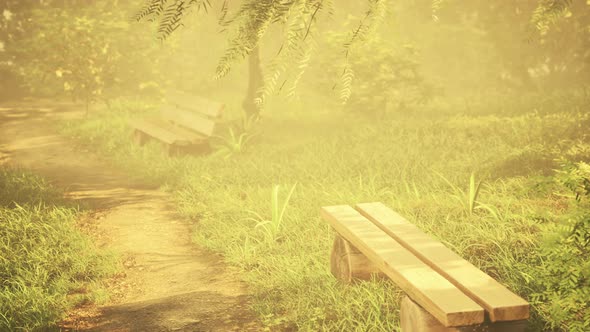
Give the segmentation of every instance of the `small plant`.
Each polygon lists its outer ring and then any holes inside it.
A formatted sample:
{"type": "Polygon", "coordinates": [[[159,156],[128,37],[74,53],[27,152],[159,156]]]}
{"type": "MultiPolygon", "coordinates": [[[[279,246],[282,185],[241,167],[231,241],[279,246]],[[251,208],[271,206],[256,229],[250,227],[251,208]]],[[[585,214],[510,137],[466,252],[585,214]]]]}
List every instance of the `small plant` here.
{"type": "Polygon", "coordinates": [[[435,173],[450,186],[454,193],[451,196],[459,202],[467,212],[469,216],[472,216],[476,210],[485,210],[497,220],[502,220],[498,209],[490,205],[479,202],[478,199],[483,182],[482,180],[476,181],[474,172],[470,175],[468,191],[466,191],[458,186],[453,184],[440,173],[435,173]]]}
{"type": "Polygon", "coordinates": [[[450,196],[459,201],[468,213],[470,215],[472,215],[476,209],[483,209],[487,210],[493,214],[493,215],[497,215],[491,207],[482,203],[478,202],[478,198],[482,182],[481,180],[476,183],[475,174],[471,172],[469,183],[469,188],[467,192],[458,186],[452,183],[440,173],[435,173],[450,186],[454,193],[454,194],[450,196]]]}
{"type": "Polygon", "coordinates": [[[274,185],[272,189],[271,198],[271,219],[269,220],[262,217],[254,211],[249,211],[257,217],[255,218],[248,218],[248,220],[252,220],[257,222],[255,228],[256,229],[262,229],[264,238],[264,242],[269,243],[275,242],[279,238],[279,234],[281,230],[285,211],[288,205],[292,195],[296,187],[296,184],[291,187],[289,192],[282,203],[279,202],[279,185],[274,185]]]}
{"type": "Polygon", "coordinates": [[[580,201],[582,197],[590,195],[590,164],[583,162],[574,163],[562,159],[559,162],[561,166],[561,170],[557,170],[556,180],[572,191],[575,196],[576,201],[580,201]]]}
{"type": "Polygon", "coordinates": [[[407,194],[411,196],[415,196],[416,199],[420,199],[421,197],[421,195],[416,185],[415,181],[410,182],[404,179],[403,180],[402,179],[404,186],[405,189],[407,194]]]}
{"type": "Polygon", "coordinates": [[[590,215],[588,207],[584,199],[590,195],[588,188],[590,174],[588,164],[583,162],[573,163],[562,160],[562,167],[555,175],[556,180],[574,193],[576,203],[573,211],[569,217],[554,229],[546,233],[540,248],[542,262],[538,269],[537,286],[541,289],[531,295],[532,300],[539,308],[549,328],[578,332],[587,331],[590,326],[590,305],[588,301],[590,297],[590,215]]]}
{"type": "Polygon", "coordinates": [[[222,156],[226,159],[232,156],[243,152],[248,144],[257,134],[253,132],[253,127],[256,121],[257,121],[255,117],[244,117],[239,125],[235,129],[232,127],[229,128],[229,137],[218,136],[214,136],[222,141],[222,144],[216,154],[222,156]]]}

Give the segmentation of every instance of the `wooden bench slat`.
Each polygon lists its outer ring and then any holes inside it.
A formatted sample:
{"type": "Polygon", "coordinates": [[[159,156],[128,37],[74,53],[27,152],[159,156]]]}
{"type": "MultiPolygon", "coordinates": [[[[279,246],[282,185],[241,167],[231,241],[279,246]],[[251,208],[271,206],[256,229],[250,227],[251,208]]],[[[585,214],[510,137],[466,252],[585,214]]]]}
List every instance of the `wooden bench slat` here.
{"type": "Polygon", "coordinates": [[[459,326],[477,324],[484,322],[484,309],[468,297],[460,290],[375,225],[349,205],[323,207],[321,211],[323,218],[327,220],[337,232],[370,259],[389,277],[414,300],[430,312],[445,326],[459,326]]]}
{"type": "Polygon", "coordinates": [[[497,281],[427,234],[381,203],[365,203],[356,205],[356,209],[365,217],[436,271],[442,275],[476,302],[487,310],[492,322],[529,319],[529,303],[512,292],[497,281]]]}
{"type": "Polygon", "coordinates": [[[169,128],[176,133],[181,136],[184,137],[189,140],[191,144],[197,144],[205,140],[206,140],[206,136],[202,135],[190,130],[178,125],[174,123],[167,123],[167,128],[169,128]]]}
{"type": "Polygon", "coordinates": [[[154,137],[165,143],[169,144],[182,145],[186,145],[190,144],[190,140],[186,137],[182,136],[175,132],[175,128],[171,125],[165,122],[152,119],[136,119],[130,121],[130,125],[137,130],[139,130],[150,136],[154,137]]]}
{"type": "Polygon", "coordinates": [[[182,109],[188,110],[195,111],[195,110],[207,116],[215,119],[221,117],[225,104],[209,100],[198,96],[190,95],[185,94],[177,92],[169,92],[166,98],[168,103],[182,109]]]}
{"type": "Polygon", "coordinates": [[[213,134],[216,123],[222,115],[222,111],[224,107],[223,103],[214,102],[197,96],[193,96],[179,92],[173,91],[169,93],[167,98],[169,103],[163,107],[157,118],[140,119],[128,121],[134,128],[134,139],[139,145],[143,145],[148,136],[168,144],[167,148],[168,154],[183,152],[204,152],[209,151],[209,147],[208,140],[213,134]]]}
{"type": "Polygon", "coordinates": [[[203,135],[208,137],[212,135],[215,126],[215,122],[208,119],[195,113],[188,112],[183,110],[177,109],[164,108],[161,113],[163,117],[168,119],[180,125],[195,131],[203,135]]]}
{"type": "Polygon", "coordinates": [[[192,143],[197,143],[201,142],[205,140],[210,137],[189,128],[178,122],[180,121],[178,117],[175,118],[176,112],[169,112],[161,111],[160,114],[159,120],[164,123],[166,127],[182,136],[187,138],[192,143]]]}

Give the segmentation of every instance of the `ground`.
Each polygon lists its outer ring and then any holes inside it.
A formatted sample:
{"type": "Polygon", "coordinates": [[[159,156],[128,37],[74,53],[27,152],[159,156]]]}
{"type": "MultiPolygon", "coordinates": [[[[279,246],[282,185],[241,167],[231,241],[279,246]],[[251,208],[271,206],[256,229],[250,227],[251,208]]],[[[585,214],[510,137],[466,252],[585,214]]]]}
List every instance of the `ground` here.
{"type": "Polygon", "coordinates": [[[246,286],[241,282],[238,273],[224,265],[220,257],[196,247],[191,241],[191,226],[189,222],[178,217],[165,193],[133,181],[91,151],[84,151],[56,133],[55,125],[58,119],[83,116],[83,109],[67,103],[38,102],[22,102],[0,106],[0,163],[24,167],[42,175],[57,187],[65,190],[67,198],[77,201],[91,210],[83,224],[86,232],[90,232],[99,245],[115,250],[122,256],[122,273],[110,281],[109,291],[111,298],[107,304],[99,306],[92,305],[76,309],[62,324],[64,330],[104,331],[256,331],[261,329],[254,314],[249,308],[249,298],[246,286]]]}

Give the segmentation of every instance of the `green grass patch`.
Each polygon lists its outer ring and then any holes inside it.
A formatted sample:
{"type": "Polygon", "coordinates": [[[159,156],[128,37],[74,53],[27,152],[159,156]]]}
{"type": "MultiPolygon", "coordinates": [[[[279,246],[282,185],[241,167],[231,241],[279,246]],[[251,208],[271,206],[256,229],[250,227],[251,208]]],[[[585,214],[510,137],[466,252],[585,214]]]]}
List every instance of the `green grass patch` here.
{"type": "Polygon", "coordinates": [[[0,173],[0,262],[0,330],[7,331],[23,330],[28,331],[52,326],[61,319],[68,309],[77,304],[95,299],[100,287],[100,280],[114,273],[117,268],[114,256],[98,250],[87,236],[80,232],[75,223],[82,212],[63,201],[60,192],[52,188],[41,178],[25,171],[1,168],[0,173]]]}
{"type": "MultiPolygon", "coordinates": [[[[102,112],[81,123],[70,123],[66,132],[110,155],[113,162],[140,178],[164,185],[173,195],[182,214],[199,223],[194,236],[196,242],[223,254],[226,260],[242,269],[256,299],[254,307],[270,329],[312,331],[390,331],[398,329],[399,291],[389,283],[367,281],[347,287],[337,283],[329,272],[329,256],[334,233],[319,216],[320,206],[380,201],[391,207],[517,293],[533,303],[532,329],[536,331],[556,326],[568,329],[567,320],[558,321],[551,316],[547,297],[531,295],[544,293],[545,285],[543,239],[579,209],[566,188],[552,177],[558,156],[571,160],[590,160],[590,135],[580,124],[589,122],[588,99],[574,105],[569,101],[563,104],[571,108],[536,110],[539,101],[531,99],[529,105],[514,97],[518,109],[488,110],[483,101],[460,113],[451,104],[373,118],[338,111],[336,106],[322,107],[322,101],[311,98],[308,103],[278,104],[250,133],[256,133],[248,143],[232,153],[166,158],[155,143],[141,149],[131,143],[130,129],[123,124],[128,113],[115,110],[102,112]]],[[[559,105],[554,99],[547,105],[559,105]]]]}

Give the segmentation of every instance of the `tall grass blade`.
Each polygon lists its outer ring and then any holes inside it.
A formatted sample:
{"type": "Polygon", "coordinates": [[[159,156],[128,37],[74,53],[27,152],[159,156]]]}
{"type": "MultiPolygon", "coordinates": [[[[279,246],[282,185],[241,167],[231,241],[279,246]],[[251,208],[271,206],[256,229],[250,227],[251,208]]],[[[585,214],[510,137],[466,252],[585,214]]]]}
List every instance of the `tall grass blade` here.
{"type": "Polygon", "coordinates": [[[469,194],[469,211],[470,215],[473,214],[475,208],[477,203],[477,199],[479,194],[480,188],[482,181],[480,180],[476,185],[475,180],[475,174],[471,173],[470,179],[469,194]]]}
{"type": "Polygon", "coordinates": [[[280,213],[279,219],[279,223],[282,221],[284,214],[285,211],[293,193],[295,189],[297,184],[294,184],[291,188],[286,198],[280,213]]]}
{"type": "Polygon", "coordinates": [[[271,210],[272,214],[271,214],[273,222],[278,220],[279,216],[278,196],[279,186],[280,185],[274,185],[272,190],[271,199],[271,210]]]}

